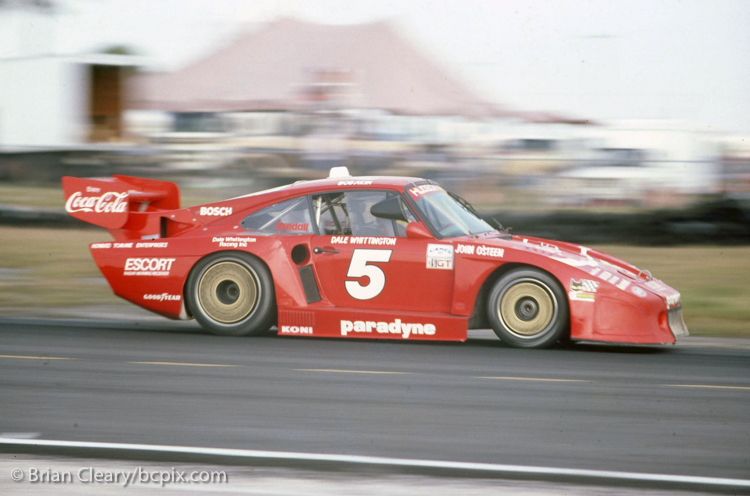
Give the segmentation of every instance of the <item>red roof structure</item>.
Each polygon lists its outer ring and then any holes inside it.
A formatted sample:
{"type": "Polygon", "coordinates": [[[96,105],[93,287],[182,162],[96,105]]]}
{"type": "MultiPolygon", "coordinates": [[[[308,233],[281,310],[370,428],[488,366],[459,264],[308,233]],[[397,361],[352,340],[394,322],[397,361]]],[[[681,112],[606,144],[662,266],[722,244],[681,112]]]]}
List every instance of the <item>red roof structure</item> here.
{"type": "Polygon", "coordinates": [[[203,59],[176,72],[143,76],[137,83],[131,107],[178,112],[285,110],[301,110],[321,100],[336,98],[345,100],[343,108],[380,109],[399,114],[482,117],[508,115],[496,106],[482,99],[397,35],[387,22],[356,25],[323,25],[291,19],[281,19],[258,30],[241,35],[234,42],[203,59]]]}

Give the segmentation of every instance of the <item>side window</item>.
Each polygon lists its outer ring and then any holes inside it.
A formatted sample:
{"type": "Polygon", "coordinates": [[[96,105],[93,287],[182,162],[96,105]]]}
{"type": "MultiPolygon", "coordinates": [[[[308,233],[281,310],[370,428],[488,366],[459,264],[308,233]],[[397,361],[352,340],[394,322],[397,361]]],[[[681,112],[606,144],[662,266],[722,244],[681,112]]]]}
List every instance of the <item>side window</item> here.
{"type": "Polygon", "coordinates": [[[301,197],[282,202],[265,208],[250,215],[241,221],[241,225],[244,229],[255,232],[268,233],[303,234],[308,234],[313,233],[313,227],[308,206],[307,197],[301,197]]]}
{"type": "MultiPolygon", "coordinates": [[[[405,236],[407,222],[374,217],[371,212],[372,206],[386,199],[401,196],[394,192],[360,190],[319,195],[313,196],[313,206],[315,221],[318,225],[320,234],[325,235],[382,236],[405,236]]],[[[409,221],[417,220],[401,198],[402,210],[409,221]]]]}
{"type": "Polygon", "coordinates": [[[330,194],[315,195],[312,197],[313,201],[313,209],[315,220],[321,235],[351,235],[352,231],[344,193],[328,193],[330,194]]]}

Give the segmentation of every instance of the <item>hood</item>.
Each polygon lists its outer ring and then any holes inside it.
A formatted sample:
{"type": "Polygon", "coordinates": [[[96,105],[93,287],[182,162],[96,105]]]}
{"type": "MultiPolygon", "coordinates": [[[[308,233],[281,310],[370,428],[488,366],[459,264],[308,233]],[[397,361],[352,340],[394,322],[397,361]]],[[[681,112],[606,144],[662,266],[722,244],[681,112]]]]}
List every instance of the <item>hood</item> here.
{"type": "Polygon", "coordinates": [[[534,253],[578,269],[599,279],[606,281],[622,290],[631,292],[637,296],[643,297],[650,293],[656,295],[664,301],[668,309],[680,307],[680,293],[654,277],[647,269],[640,268],[606,253],[584,246],[570,243],[526,236],[513,235],[510,240],[493,238],[483,239],[481,243],[505,248],[534,253]]]}

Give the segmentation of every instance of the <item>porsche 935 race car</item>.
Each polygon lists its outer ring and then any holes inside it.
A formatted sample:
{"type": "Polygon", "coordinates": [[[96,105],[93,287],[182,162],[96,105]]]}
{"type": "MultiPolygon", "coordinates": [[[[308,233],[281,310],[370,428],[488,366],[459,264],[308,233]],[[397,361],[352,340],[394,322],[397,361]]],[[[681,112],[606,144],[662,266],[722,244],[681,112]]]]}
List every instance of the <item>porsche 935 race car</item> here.
{"type": "Polygon", "coordinates": [[[173,320],[194,318],[209,332],[224,335],[258,335],[277,325],[279,335],[322,337],[465,341],[469,329],[491,327],[502,341],[513,347],[542,348],[566,339],[626,343],[671,343],[688,332],[682,317],[680,294],[645,271],[604,253],[574,244],[512,234],[483,220],[468,203],[429,180],[401,177],[351,177],[345,169],[333,168],[328,179],[307,181],[206,205],[179,208],[179,189],[174,183],[124,176],[92,179],[63,177],[66,210],[72,217],[107,228],[115,240],[90,244],[92,256],[116,295],[173,320]]]}

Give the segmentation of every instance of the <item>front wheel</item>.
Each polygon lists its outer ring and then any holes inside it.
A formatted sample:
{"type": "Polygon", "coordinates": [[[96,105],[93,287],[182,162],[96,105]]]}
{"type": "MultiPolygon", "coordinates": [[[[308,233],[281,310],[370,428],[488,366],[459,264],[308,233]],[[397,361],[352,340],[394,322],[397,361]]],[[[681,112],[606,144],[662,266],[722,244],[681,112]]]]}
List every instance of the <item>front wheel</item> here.
{"type": "Polygon", "coordinates": [[[488,318],[495,333],[504,342],[510,346],[522,348],[543,348],[548,347],[563,339],[569,327],[569,311],[566,297],[559,283],[547,273],[532,268],[514,269],[503,276],[494,284],[488,300],[488,318]]]}
{"type": "Polygon", "coordinates": [[[198,322],[207,330],[215,334],[233,336],[258,335],[267,331],[273,324],[275,316],[275,297],[272,277],[266,266],[257,258],[245,253],[218,253],[200,260],[192,270],[188,278],[186,289],[186,302],[189,309],[198,322]]]}

